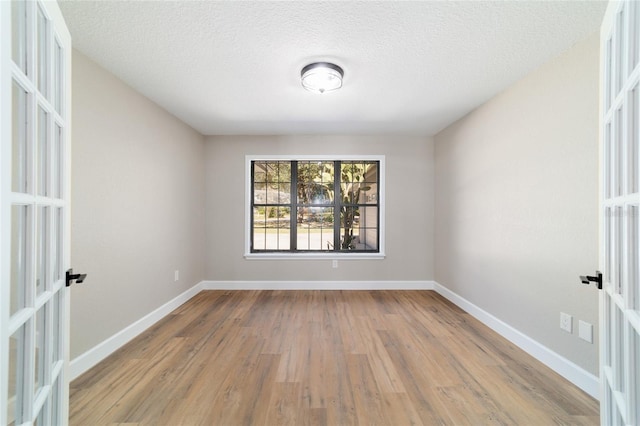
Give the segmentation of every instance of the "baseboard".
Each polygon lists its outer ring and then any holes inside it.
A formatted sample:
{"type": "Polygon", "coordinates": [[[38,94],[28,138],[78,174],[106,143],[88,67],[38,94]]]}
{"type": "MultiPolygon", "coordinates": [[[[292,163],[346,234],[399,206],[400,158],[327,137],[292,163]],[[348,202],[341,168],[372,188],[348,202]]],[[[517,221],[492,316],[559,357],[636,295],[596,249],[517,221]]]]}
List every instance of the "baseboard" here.
{"type": "Polygon", "coordinates": [[[490,328],[568,380],[594,398],[599,400],[599,378],[591,373],[553,351],[477,306],[438,283],[434,282],[435,291],[476,318],[490,328]]]}
{"type": "Polygon", "coordinates": [[[203,281],[203,290],[433,290],[435,282],[431,281],[203,281]]]}
{"type": "Polygon", "coordinates": [[[138,335],[163,318],[178,307],[190,299],[202,290],[203,281],[194,286],[127,327],[107,339],[96,346],[75,358],[70,363],[70,380],[73,380],[91,368],[138,335]]]}

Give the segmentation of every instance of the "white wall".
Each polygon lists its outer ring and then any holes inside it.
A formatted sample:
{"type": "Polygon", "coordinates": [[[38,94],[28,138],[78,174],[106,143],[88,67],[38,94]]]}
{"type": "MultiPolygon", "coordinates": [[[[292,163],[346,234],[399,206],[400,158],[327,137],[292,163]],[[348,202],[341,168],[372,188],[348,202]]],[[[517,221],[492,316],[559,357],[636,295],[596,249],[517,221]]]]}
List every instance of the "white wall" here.
{"type": "Polygon", "coordinates": [[[74,285],[71,290],[71,359],[92,348],[203,280],[204,224],[204,138],[199,134],[129,87],[79,52],[73,51],[73,135],[71,264],[75,271],[89,274],[85,283],[74,285]],[[179,283],[174,282],[175,269],[180,271],[179,283]]]}
{"type": "Polygon", "coordinates": [[[230,281],[386,281],[433,280],[434,198],[433,142],[431,138],[400,136],[322,136],[213,136],[206,139],[206,205],[207,213],[206,236],[207,241],[206,276],[207,280],[230,281]],[[244,259],[245,199],[245,155],[386,155],[386,258],[382,260],[362,260],[340,261],[337,269],[331,268],[331,260],[248,260],[244,259]]]}
{"type": "Polygon", "coordinates": [[[435,276],[437,282],[590,372],[598,374],[597,341],[592,345],[578,338],[576,328],[572,336],[559,329],[560,311],[573,315],[575,328],[579,319],[592,323],[597,332],[598,317],[597,290],[580,284],[578,275],[594,272],[598,265],[598,36],[594,35],[543,66],[507,90],[435,136],[436,200],[435,276]]]}

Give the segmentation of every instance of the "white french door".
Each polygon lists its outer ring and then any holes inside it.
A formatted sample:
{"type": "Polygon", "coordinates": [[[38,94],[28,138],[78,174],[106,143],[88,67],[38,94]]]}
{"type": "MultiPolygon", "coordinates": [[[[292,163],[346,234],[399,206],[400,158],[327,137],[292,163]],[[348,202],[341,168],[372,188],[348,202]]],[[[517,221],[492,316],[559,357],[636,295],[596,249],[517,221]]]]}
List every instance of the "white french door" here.
{"type": "Polygon", "coordinates": [[[71,39],[57,4],[50,1],[0,1],[0,202],[1,280],[0,295],[0,425],[59,425],[68,423],[68,290],[65,285],[65,272],[69,265],[69,229],[70,101],[71,39]]]}
{"type": "Polygon", "coordinates": [[[604,284],[600,296],[600,319],[601,423],[605,425],[640,425],[640,188],[640,2],[627,0],[609,3],[601,29],[601,178],[601,263],[604,284]]]}

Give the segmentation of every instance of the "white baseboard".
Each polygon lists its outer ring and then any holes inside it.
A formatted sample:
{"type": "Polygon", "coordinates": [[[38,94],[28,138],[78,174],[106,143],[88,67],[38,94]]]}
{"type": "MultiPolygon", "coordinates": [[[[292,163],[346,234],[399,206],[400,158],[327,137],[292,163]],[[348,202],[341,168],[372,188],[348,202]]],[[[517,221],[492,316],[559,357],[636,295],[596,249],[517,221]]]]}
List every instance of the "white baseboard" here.
{"type": "Polygon", "coordinates": [[[568,380],[594,398],[599,400],[599,378],[591,373],[553,351],[477,306],[438,283],[434,282],[435,291],[473,316],[487,326],[568,380]]]}
{"type": "Polygon", "coordinates": [[[181,305],[197,294],[202,290],[203,281],[194,286],[127,327],[110,337],[96,346],[75,358],[70,363],[70,380],[73,380],[91,368],[131,340],[160,320],[181,305]]]}
{"type": "Polygon", "coordinates": [[[435,281],[203,281],[203,290],[433,290],[435,281]]]}

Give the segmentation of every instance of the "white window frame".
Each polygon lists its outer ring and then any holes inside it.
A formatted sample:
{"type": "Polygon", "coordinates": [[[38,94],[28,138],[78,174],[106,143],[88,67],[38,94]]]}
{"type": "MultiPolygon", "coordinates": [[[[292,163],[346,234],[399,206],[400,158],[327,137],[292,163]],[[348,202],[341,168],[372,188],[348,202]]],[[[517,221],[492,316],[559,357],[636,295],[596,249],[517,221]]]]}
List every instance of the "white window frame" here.
{"type": "Polygon", "coordinates": [[[275,259],[290,260],[309,260],[318,259],[325,260],[329,259],[342,260],[353,259],[380,260],[385,258],[385,155],[339,155],[245,155],[245,224],[244,247],[244,258],[251,260],[271,260],[275,259]],[[379,222],[378,226],[379,238],[379,251],[374,253],[325,252],[301,253],[284,252],[280,253],[252,253],[250,249],[251,235],[251,210],[252,206],[251,191],[251,165],[253,161],[305,161],[379,161],[379,184],[379,222]]]}

